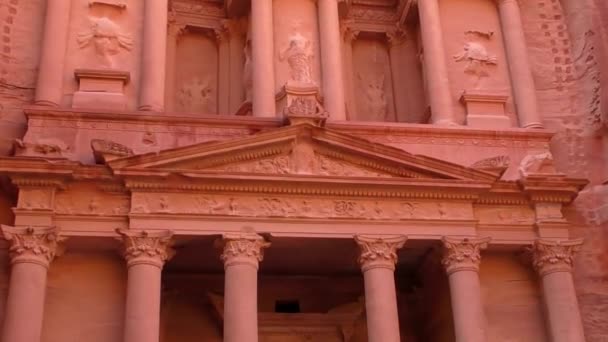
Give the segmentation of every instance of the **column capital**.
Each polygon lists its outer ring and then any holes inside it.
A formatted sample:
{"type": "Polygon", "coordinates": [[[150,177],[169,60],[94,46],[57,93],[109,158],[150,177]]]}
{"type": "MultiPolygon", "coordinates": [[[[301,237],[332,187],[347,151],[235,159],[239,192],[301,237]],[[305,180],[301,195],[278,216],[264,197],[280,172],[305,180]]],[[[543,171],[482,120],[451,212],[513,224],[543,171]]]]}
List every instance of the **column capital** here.
{"type": "Polygon", "coordinates": [[[370,269],[377,268],[388,268],[394,271],[397,260],[397,250],[403,247],[408,238],[404,236],[385,238],[356,235],[355,240],[360,249],[359,262],[362,268],[362,271],[365,272],[370,269]]]}
{"type": "Polygon", "coordinates": [[[263,249],[268,248],[271,244],[265,240],[262,236],[254,233],[235,233],[231,234],[225,234],[220,242],[223,248],[220,258],[224,263],[225,268],[226,267],[238,264],[248,264],[253,266],[257,269],[259,264],[263,259],[263,249]]]}
{"type": "Polygon", "coordinates": [[[542,277],[553,272],[572,272],[573,268],[574,255],[579,251],[583,243],[583,239],[570,240],[566,241],[554,241],[537,239],[531,248],[533,265],[538,274],[542,277]]]}
{"type": "Polygon", "coordinates": [[[401,28],[396,28],[385,32],[385,33],[387,41],[388,42],[390,47],[396,46],[404,44],[407,40],[408,37],[405,31],[401,28]]]}
{"type": "Polygon", "coordinates": [[[465,270],[478,272],[481,259],[481,255],[480,250],[486,248],[491,238],[464,238],[444,237],[442,240],[444,248],[442,263],[445,268],[448,275],[456,272],[465,270]]]}
{"type": "Polygon", "coordinates": [[[53,227],[15,227],[3,225],[1,227],[3,236],[6,240],[10,241],[9,254],[12,264],[23,263],[31,263],[40,265],[48,269],[50,264],[60,249],[60,243],[66,238],[61,238],[57,228],[53,227]]]}
{"type": "Polygon", "coordinates": [[[173,234],[171,231],[157,231],[135,230],[117,229],[117,233],[121,235],[121,240],[124,244],[124,256],[127,262],[127,267],[142,264],[146,264],[162,268],[165,262],[171,258],[174,254],[174,250],[170,247],[173,234]]]}
{"type": "Polygon", "coordinates": [[[187,26],[188,25],[179,23],[173,22],[175,23],[169,23],[168,26],[168,35],[173,37],[178,38],[182,35],[187,32],[187,26]]]}
{"type": "Polygon", "coordinates": [[[353,41],[357,39],[358,35],[360,34],[360,30],[355,29],[352,25],[353,25],[354,21],[350,20],[345,20],[340,22],[340,33],[342,37],[343,40],[348,43],[352,43],[353,41]]]}

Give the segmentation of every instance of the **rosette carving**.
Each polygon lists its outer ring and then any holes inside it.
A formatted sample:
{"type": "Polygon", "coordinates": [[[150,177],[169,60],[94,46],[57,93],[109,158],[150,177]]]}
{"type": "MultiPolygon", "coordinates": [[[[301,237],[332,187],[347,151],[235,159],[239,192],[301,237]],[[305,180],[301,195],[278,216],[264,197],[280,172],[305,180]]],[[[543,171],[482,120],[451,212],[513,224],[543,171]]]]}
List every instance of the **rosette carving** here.
{"type": "Polygon", "coordinates": [[[580,249],[583,243],[583,239],[564,241],[555,241],[537,240],[531,249],[533,266],[537,271],[541,277],[554,272],[571,272],[573,268],[574,256],[580,249]]]}
{"type": "Polygon", "coordinates": [[[445,268],[448,275],[455,272],[466,270],[478,271],[481,259],[480,250],[486,248],[491,238],[456,238],[444,237],[443,240],[444,252],[442,260],[442,263],[445,268]]]}
{"type": "Polygon", "coordinates": [[[228,234],[224,235],[222,241],[223,251],[220,257],[226,267],[237,264],[250,264],[257,268],[259,263],[263,260],[263,249],[269,247],[270,243],[266,241],[263,237],[254,233],[244,233],[240,234],[228,234]]]}
{"type": "Polygon", "coordinates": [[[31,263],[38,264],[47,268],[58,252],[59,243],[65,239],[59,237],[58,230],[54,227],[14,227],[2,225],[2,233],[5,239],[10,242],[9,253],[12,264],[23,263],[31,263]]]}
{"type": "Polygon", "coordinates": [[[394,271],[397,260],[397,250],[403,247],[407,239],[405,236],[401,236],[389,238],[384,238],[361,236],[355,236],[355,240],[360,249],[359,262],[364,272],[370,269],[379,267],[393,269],[394,271]]]}
{"type": "Polygon", "coordinates": [[[175,254],[171,246],[171,240],[173,233],[170,231],[135,231],[119,229],[117,231],[121,236],[124,246],[124,256],[127,262],[127,267],[140,264],[148,264],[161,268],[167,260],[168,260],[175,254]]]}

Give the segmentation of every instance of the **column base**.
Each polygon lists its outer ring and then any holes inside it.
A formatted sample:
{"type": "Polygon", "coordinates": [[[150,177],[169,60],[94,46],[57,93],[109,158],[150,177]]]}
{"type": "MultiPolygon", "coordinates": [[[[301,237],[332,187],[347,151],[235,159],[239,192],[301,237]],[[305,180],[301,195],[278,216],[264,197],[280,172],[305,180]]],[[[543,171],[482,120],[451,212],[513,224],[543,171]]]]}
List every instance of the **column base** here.
{"type": "Polygon", "coordinates": [[[476,91],[464,91],[460,99],[460,101],[465,105],[467,113],[466,121],[468,126],[472,127],[492,129],[493,128],[508,128],[512,127],[511,119],[505,115],[505,105],[508,99],[508,96],[500,94],[476,91]]]}
{"type": "Polygon", "coordinates": [[[83,69],[76,69],[75,76],[79,84],[79,90],[73,95],[72,108],[100,108],[115,110],[124,110],[127,106],[127,99],[124,93],[124,87],[130,78],[130,73],[126,71],[105,70],[83,69]]]}

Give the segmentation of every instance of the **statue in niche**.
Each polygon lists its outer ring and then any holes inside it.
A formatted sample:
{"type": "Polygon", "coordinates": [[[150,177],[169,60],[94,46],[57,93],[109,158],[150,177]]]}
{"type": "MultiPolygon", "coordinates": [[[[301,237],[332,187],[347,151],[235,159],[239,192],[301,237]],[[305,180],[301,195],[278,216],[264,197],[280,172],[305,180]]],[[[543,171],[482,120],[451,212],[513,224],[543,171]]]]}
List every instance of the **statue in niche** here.
{"type": "Polygon", "coordinates": [[[456,62],[465,62],[464,73],[475,75],[480,79],[489,76],[488,66],[495,65],[497,64],[497,57],[489,53],[484,45],[478,42],[466,42],[463,47],[463,51],[453,57],[456,62]]]}
{"type": "Polygon", "coordinates": [[[314,84],[312,77],[312,67],[314,55],[312,49],[312,43],[307,39],[298,33],[297,33],[289,38],[289,45],[279,54],[279,58],[282,62],[286,59],[290,68],[291,80],[300,84],[314,84]]]}
{"type": "Polygon", "coordinates": [[[245,101],[251,101],[252,97],[253,78],[252,73],[252,52],[251,39],[246,39],[245,46],[243,51],[245,59],[243,69],[243,82],[245,89],[245,101]]]}
{"type": "Polygon", "coordinates": [[[204,81],[196,77],[182,85],[178,91],[178,101],[182,109],[189,111],[207,113],[211,113],[215,110],[212,96],[214,91],[210,84],[208,77],[204,81]]]}
{"type": "Polygon", "coordinates": [[[122,32],[120,26],[107,17],[89,17],[90,25],[89,29],[84,32],[79,33],[77,40],[80,48],[84,48],[92,44],[94,47],[99,64],[104,67],[114,67],[114,56],[120,53],[121,49],[128,51],[132,50],[133,42],[131,36],[122,32]]]}
{"type": "Polygon", "coordinates": [[[365,89],[366,99],[367,97],[368,113],[369,119],[376,121],[385,121],[388,117],[388,103],[385,94],[385,77],[384,73],[379,76],[371,77],[366,80],[358,73],[358,78],[366,84],[365,89]]]}

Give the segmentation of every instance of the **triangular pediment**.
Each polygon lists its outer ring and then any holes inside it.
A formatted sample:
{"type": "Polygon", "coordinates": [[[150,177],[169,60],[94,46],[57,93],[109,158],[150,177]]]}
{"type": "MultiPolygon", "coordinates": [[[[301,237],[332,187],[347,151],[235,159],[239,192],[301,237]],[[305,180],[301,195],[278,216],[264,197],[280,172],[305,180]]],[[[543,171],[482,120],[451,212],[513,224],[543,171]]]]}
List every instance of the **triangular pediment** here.
{"type": "Polygon", "coordinates": [[[106,162],[113,170],[141,170],[171,173],[212,173],[282,175],[303,175],[347,178],[351,177],[437,179],[448,179],[492,182],[498,178],[496,174],[478,170],[420,155],[416,155],[388,146],[309,124],[298,124],[228,141],[204,143],[157,152],[116,159],[106,162]]]}

